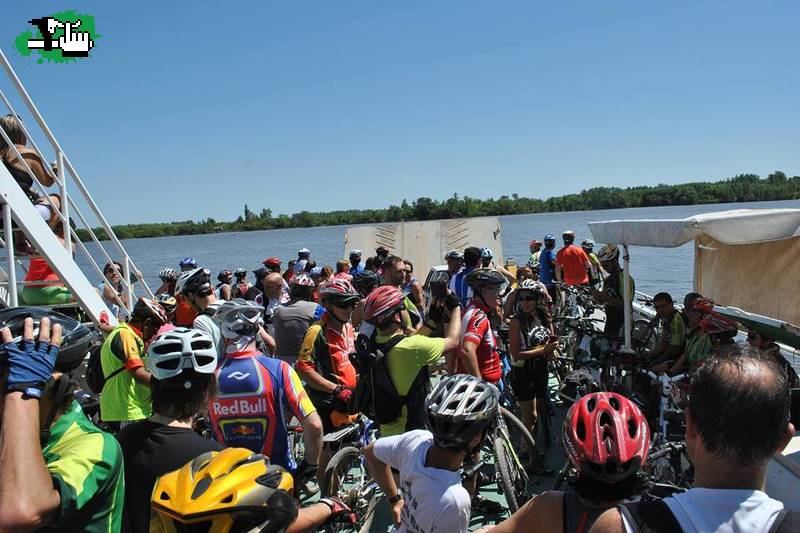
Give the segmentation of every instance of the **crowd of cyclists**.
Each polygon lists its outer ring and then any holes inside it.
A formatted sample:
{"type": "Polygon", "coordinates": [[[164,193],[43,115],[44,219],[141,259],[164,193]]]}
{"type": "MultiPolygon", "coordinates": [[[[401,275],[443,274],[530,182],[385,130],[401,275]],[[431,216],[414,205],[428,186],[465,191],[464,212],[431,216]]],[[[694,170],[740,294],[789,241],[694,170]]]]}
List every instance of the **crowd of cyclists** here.
{"type": "MultiPolygon", "coordinates": [[[[356,249],[334,267],[317,265],[305,247],[283,270],[280,258],[266,258],[250,285],[246,269],[224,270],[215,277],[190,257],[161,272],[155,299],[139,298],[128,313],[117,305],[118,325],[100,324],[102,333],[44,308],[0,309],[0,381],[5,393],[0,399],[0,529],[86,531],[307,531],[355,525],[359,518],[344,500],[326,490],[325,474],[332,457],[323,437],[353,424],[367,414],[380,426],[380,437],[361,450],[370,473],[384,494],[398,532],[467,531],[473,515],[499,516],[508,509],[480,494],[487,475],[471,468],[482,463],[482,449],[500,410],[502,388],[510,385],[522,423],[535,438],[539,421],[550,416],[550,364],[560,351],[557,321],[567,287],[581,287],[604,313],[604,334],[619,338],[625,319],[625,279],[633,296],[635,284],[620,267],[620,250],[614,245],[575,244],[575,231],[564,231],[558,252],[553,234],[530,242],[530,260],[515,272],[494,262],[492,250],[472,246],[446,253],[447,279],[424,288],[414,276],[413,265],[380,246],[371,257],[356,249]],[[84,410],[89,393],[77,382],[88,351],[99,369],[99,414],[84,410]],[[323,492],[317,502],[301,506],[299,496],[323,492]]],[[[685,409],[685,447],[693,468],[694,486],[661,499],[644,498],[653,431],[645,407],[620,390],[586,393],[568,408],[560,435],[573,475],[566,487],[537,494],[504,521],[480,531],[796,531],[800,522],[764,492],[767,462],[795,435],[790,419],[790,391],[798,379],[770,339],[751,331],[748,350],[733,345],[737,326],[713,312],[713,302],[697,294],[686,295],[682,312],[666,292],[653,297],[661,333],[644,364],[655,373],[691,373],[691,393],[685,409]]],[[[538,445],[524,450],[533,475],[553,475],[538,445]]],[[[112,262],[104,271],[107,281],[97,289],[111,302],[120,267],[112,262]]]]}

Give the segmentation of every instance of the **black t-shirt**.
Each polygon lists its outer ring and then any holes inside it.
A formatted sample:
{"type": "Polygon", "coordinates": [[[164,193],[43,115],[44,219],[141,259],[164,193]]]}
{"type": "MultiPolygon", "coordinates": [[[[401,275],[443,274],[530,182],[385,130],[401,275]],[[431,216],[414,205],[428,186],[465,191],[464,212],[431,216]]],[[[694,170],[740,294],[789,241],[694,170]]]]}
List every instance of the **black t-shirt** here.
{"type": "Polygon", "coordinates": [[[123,525],[123,532],[148,532],[150,517],[150,498],[157,477],[180,468],[196,456],[209,451],[218,451],[224,448],[220,443],[201,437],[191,429],[168,426],[144,420],[126,426],[116,435],[123,451],[125,468],[125,503],[123,525]]]}

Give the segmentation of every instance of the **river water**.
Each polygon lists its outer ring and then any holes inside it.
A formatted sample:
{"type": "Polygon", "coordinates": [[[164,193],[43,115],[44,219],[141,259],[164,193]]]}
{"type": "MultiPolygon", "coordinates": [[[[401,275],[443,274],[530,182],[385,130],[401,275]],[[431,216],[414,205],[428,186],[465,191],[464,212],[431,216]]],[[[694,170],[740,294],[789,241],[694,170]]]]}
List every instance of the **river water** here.
{"type": "MultiPolygon", "coordinates": [[[[261,266],[260,262],[267,257],[276,256],[286,261],[295,257],[297,249],[305,247],[311,250],[313,259],[320,265],[334,265],[337,259],[343,257],[346,226],[323,227],[137,239],[123,240],[123,245],[146,278],[152,290],[159,286],[158,272],[167,266],[175,268],[182,257],[195,257],[199,263],[212,271],[214,279],[220,270],[242,267],[251,270],[261,266]]],[[[528,242],[534,238],[541,240],[546,232],[559,236],[563,230],[572,229],[577,232],[577,241],[590,237],[587,222],[620,219],[652,219],[683,218],[701,213],[748,208],[800,208],[800,200],[785,201],[640,208],[502,216],[500,220],[502,227],[501,236],[506,257],[524,263],[528,256],[528,242]]],[[[666,290],[679,300],[692,289],[693,263],[693,245],[689,243],[681,247],[670,249],[630,247],[631,269],[638,290],[650,294],[666,290]]],[[[87,260],[79,254],[78,263],[87,273],[91,271],[87,260]]],[[[109,243],[103,243],[113,258],[112,247],[109,243]]],[[[424,279],[425,272],[416,275],[424,279]]]]}

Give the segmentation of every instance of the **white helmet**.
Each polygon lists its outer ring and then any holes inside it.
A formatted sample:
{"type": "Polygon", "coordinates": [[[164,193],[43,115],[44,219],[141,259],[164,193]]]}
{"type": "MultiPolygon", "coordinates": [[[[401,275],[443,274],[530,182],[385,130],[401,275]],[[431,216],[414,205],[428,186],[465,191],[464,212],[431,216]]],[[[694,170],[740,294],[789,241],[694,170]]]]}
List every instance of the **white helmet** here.
{"type": "Polygon", "coordinates": [[[184,369],[191,369],[200,374],[213,374],[217,367],[217,352],[212,339],[207,333],[196,329],[182,328],[177,328],[159,335],[150,343],[147,353],[147,367],[155,379],[163,381],[180,375],[184,369]]]}
{"type": "Polygon", "coordinates": [[[255,336],[260,325],[264,323],[263,318],[264,307],[259,305],[254,302],[237,298],[222,303],[214,315],[214,320],[220,324],[221,333],[225,338],[234,340],[247,336],[255,336]]]}
{"type": "Polygon", "coordinates": [[[619,255],[619,249],[617,245],[611,244],[607,244],[601,248],[597,253],[597,257],[599,261],[603,262],[608,261],[613,261],[618,259],[619,255]]]}
{"type": "Polygon", "coordinates": [[[493,257],[493,253],[491,249],[486,247],[481,249],[481,258],[486,259],[492,259],[493,257]]]}

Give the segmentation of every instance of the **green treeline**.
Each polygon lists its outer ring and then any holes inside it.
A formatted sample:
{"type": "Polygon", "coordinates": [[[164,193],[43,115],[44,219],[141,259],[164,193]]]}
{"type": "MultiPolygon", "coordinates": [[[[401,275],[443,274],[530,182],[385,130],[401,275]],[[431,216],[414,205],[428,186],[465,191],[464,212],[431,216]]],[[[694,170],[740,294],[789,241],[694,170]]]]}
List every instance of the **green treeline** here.
{"type": "MultiPolygon", "coordinates": [[[[273,216],[270,209],[263,209],[257,214],[245,205],[243,215],[232,222],[218,222],[211,218],[198,222],[192,221],[119,225],[113,227],[119,239],[290,228],[422,220],[426,220],[552,212],[576,211],[623,208],[743,202],[796,199],[800,198],[800,176],[788,177],[782,172],[776,171],[763,180],[756,174],[743,174],[717,182],[703,182],[622,188],[610,187],[598,187],[567,195],[542,200],[515,195],[483,200],[455,194],[443,202],[422,196],[409,204],[405,199],[399,206],[393,205],[385,209],[349,210],[322,212],[303,211],[290,215],[273,216]]],[[[104,238],[105,232],[96,228],[97,238],[104,238]]],[[[86,231],[78,230],[81,239],[88,238],[86,231]]]]}

